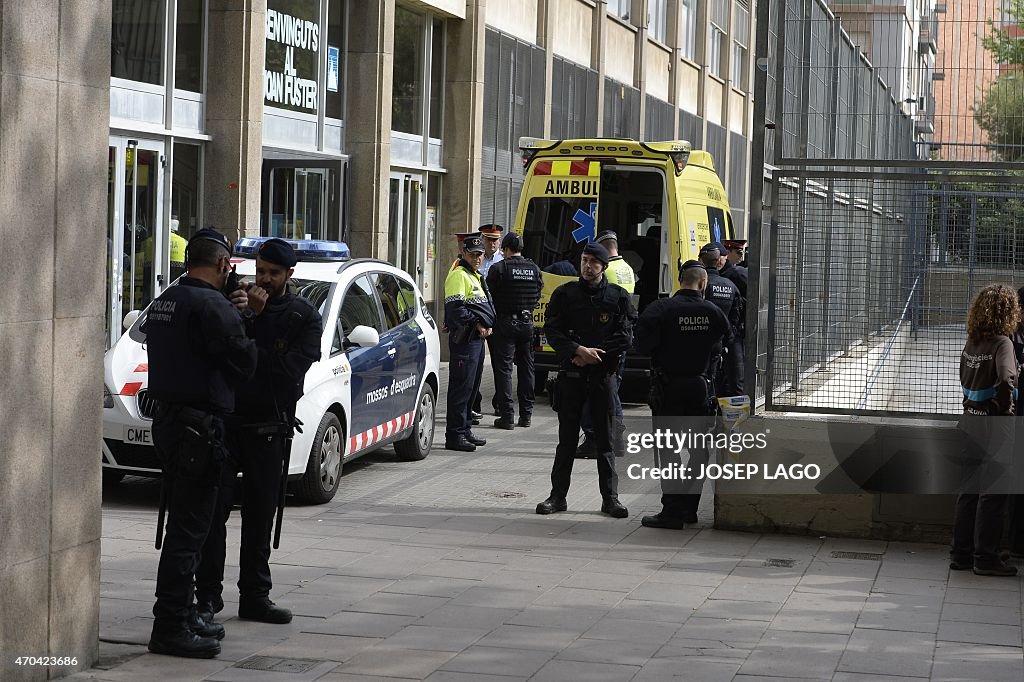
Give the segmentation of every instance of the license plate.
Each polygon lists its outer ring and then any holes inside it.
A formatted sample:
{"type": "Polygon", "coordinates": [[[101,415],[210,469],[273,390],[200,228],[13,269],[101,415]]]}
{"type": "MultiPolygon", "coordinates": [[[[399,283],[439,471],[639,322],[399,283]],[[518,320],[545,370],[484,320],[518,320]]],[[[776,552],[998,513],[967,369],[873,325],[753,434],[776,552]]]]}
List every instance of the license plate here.
{"type": "Polygon", "coordinates": [[[124,426],[123,441],[132,444],[153,446],[152,434],[150,428],[129,426],[124,426]]]}

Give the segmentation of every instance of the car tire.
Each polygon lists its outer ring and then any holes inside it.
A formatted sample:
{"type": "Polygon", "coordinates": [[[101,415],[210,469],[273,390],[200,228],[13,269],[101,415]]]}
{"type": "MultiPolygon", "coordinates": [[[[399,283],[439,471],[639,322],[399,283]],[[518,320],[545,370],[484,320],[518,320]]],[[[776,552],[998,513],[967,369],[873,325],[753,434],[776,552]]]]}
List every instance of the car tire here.
{"type": "Polygon", "coordinates": [[[102,468],[102,485],[117,485],[123,480],[126,475],[125,471],[117,469],[102,468]]]}
{"type": "Polygon", "coordinates": [[[435,395],[432,387],[428,383],[424,389],[417,404],[412,431],[408,437],[395,443],[397,458],[401,461],[417,461],[422,460],[428,456],[433,441],[435,425],[434,421],[436,412],[435,395]]]}
{"type": "Polygon", "coordinates": [[[331,412],[327,412],[321,420],[312,445],[305,473],[294,489],[298,497],[312,504],[323,504],[332,500],[338,489],[343,466],[344,444],[344,430],[337,416],[331,412]]]}

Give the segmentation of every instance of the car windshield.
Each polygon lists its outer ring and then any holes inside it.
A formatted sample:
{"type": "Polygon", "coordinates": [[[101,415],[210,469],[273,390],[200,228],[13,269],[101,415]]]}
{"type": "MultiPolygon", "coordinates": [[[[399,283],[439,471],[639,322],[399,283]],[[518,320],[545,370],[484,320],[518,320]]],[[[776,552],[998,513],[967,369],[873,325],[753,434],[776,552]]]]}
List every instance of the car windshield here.
{"type": "MultiPolygon", "coordinates": [[[[289,293],[297,294],[310,302],[319,312],[323,316],[333,282],[293,278],[289,281],[288,288],[289,293]]],[[[149,308],[147,307],[135,322],[129,331],[129,336],[138,343],[145,343],[146,335],[140,329],[146,320],[149,308]]],[[[177,285],[177,279],[171,286],[177,285]]],[[[251,281],[251,277],[245,278],[251,281]]]]}

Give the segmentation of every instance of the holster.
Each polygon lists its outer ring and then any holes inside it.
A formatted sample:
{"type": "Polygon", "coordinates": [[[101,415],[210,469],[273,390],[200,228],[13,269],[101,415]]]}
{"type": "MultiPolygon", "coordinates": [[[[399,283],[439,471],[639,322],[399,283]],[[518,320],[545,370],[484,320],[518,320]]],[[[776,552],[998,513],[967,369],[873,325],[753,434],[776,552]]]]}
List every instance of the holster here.
{"type": "Polygon", "coordinates": [[[451,342],[457,344],[462,344],[466,343],[472,339],[472,335],[476,332],[475,327],[468,325],[464,326],[454,327],[449,329],[449,337],[451,342]]]}
{"type": "Polygon", "coordinates": [[[224,443],[223,422],[213,414],[180,405],[168,406],[162,418],[164,428],[177,442],[169,449],[167,466],[188,478],[195,480],[218,480],[227,455],[224,443]]]}

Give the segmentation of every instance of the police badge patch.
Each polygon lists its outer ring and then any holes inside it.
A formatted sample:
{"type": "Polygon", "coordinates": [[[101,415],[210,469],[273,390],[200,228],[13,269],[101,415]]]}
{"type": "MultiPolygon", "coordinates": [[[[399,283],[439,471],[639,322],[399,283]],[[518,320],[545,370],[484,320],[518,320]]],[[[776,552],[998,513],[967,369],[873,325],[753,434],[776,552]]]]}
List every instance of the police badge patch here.
{"type": "Polygon", "coordinates": [[[287,339],[280,338],[274,341],[274,349],[277,353],[282,354],[286,353],[289,348],[289,344],[287,339]]]}
{"type": "Polygon", "coordinates": [[[610,314],[602,312],[604,313],[600,313],[599,317],[599,321],[601,324],[605,324],[609,322],[610,318],[610,314]]]}

